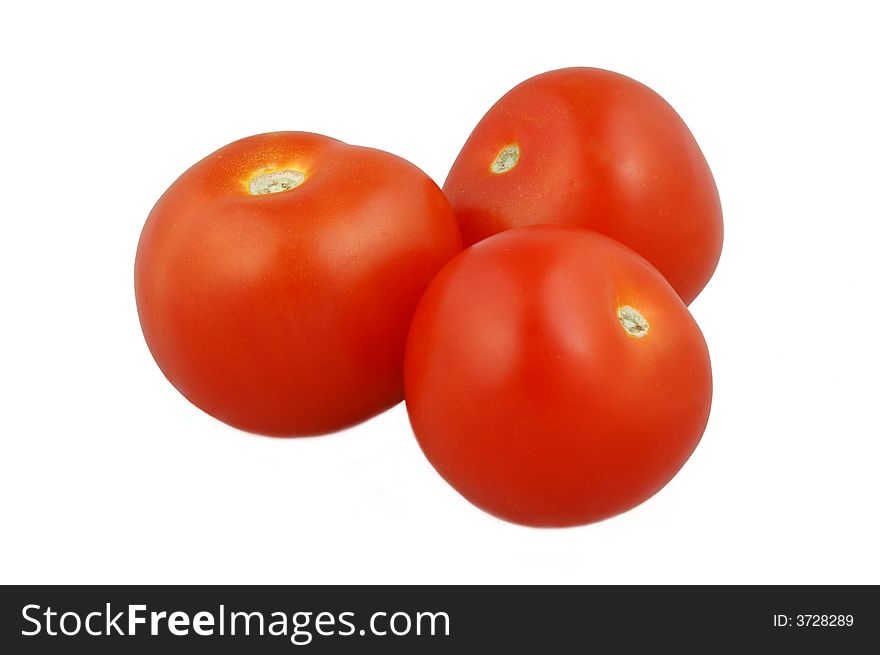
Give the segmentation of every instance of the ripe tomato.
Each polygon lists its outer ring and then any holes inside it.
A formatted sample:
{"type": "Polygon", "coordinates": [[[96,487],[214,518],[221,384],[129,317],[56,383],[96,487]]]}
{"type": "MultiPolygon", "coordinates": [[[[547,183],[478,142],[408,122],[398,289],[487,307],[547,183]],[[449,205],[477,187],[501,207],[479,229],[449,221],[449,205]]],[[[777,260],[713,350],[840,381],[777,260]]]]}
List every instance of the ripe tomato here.
{"type": "Polygon", "coordinates": [[[548,225],[519,228],[500,233],[465,250],[438,274],[422,298],[411,325],[405,360],[405,384],[408,413],[416,436],[429,461],[449,483],[476,506],[509,521],[538,526],[567,526],[597,521],[634,507],[655,493],[671,479],[695,449],[707,423],[711,399],[711,373],[708,352],[700,330],[680,298],[655,267],[616,241],[577,226],[548,225]]]}
{"type": "Polygon", "coordinates": [[[417,166],[386,152],[354,146],[311,133],[283,132],[249,137],[224,147],[187,170],[162,196],[147,219],[138,247],[135,270],[136,299],[143,332],[153,356],[167,378],[194,404],[219,419],[245,430],[277,436],[318,434],[352,425],[402,400],[402,363],[408,326],[419,297],[435,273],[462,248],[452,209],[438,187],[417,166]]]}
{"type": "Polygon", "coordinates": [[[544,223],[567,223],[585,226],[610,236],[636,250],[662,272],[687,304],[696,297],[713,273],[719,259],[723,233],[721,208],[713,176],[697,143],[680,117],[658,94],[634,80],[612,72],[588,68],[569,68],[541,74],[520,84],[499,100],[476,126],[454,164],[443,187],[459,219],[465,246],[511,227],[544,223]]]}

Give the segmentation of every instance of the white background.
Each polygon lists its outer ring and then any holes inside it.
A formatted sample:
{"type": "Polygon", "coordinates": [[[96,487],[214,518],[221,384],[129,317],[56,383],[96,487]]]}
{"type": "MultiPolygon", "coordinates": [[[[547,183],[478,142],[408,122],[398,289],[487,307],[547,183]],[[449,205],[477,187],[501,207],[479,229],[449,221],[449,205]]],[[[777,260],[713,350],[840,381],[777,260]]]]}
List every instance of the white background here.
{"type": "Polygon", "coordinates": [[[6,7],[0,31],[2,166],[0,216],[0,404],[0,578],[1,582],[210,583],[453,582],[880,583],[878,378],[880,317],[878,310],[878,81],[876,24],[858,4],[737,3],[720,10],[707,3],[471,2],[461,3],[132,3],[18,3],[6,7]],[[164,380],[142,340],[134,306],[132,268],[139,231],[155,200],[183,169],[222,145],[253,133],[289,129],[313,131],[402,154],[440,182],[476,121],[510,87],[535,73],[576,64],[614,69],[650,85],[676,107],[697,137],[716,175],[725,212],[726,240],[720,268],[692,309],[711,346],[716,387],[712,416],[702,443],[680,474],[657,496],[631,512],[589,527],[547,531],[507,525],[473,508],[435,474],[411,435],[403,405],[345,433],[319,439],[275,440],[234,431],[195,409],[164,380]]]}

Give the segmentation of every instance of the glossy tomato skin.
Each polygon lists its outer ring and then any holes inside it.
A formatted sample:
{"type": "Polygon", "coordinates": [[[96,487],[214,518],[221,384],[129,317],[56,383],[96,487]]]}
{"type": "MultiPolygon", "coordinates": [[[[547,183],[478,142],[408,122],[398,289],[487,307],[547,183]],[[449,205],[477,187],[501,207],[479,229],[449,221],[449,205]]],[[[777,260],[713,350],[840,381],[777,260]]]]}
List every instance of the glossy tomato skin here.
{"type": "Polygon", "coordinates": [[[414,165],[389,153],[350,145],[315,133],[281,132],[255,136],[232,143],[203,159],[175,181],[151,211],[139,241],[135,269],[135,290],[140,321],[148,346],[164,374],[192,403],[224,422],[247,431],[278,436],[319,434],[350,426],[402,400],[402,364],[407,330],[418,299],[435,273],[462,248],[452,209],[436,184],[414,165]],[[261,174],[292,170],[304,177],[300,185],[280,192],[252,195],[251,184],[261,174]]]}
{"type": "Polygon", "coordinates": [[[713,274],[720,255],[723,236],[722,214],[717,188],[707,162],[689,129],[670,105],[651,89],[623,75],[595,68],[568,68],[541,74],[514,87],[493,106],[474,129],[452,167],[444,187],[459,220],[466,246],[505,229],[531,224],[564,223],[580,225],[604,233],[634,249],[659,269],[687,304],[695,298],[713,274]],[[495,158],[508,146],[518,146],[520,155],[515,164],[493,173],[495,158]]]}
{"type": "Polygon", "coordinates": [[[570,526],[597,521],[634,507],[662,488],[687,460],[701,438],[708,419],[712,390],[710,361],[702,333],[675,291],[647,261],[613,240],[576,226],[549,225],[518,228],[495,235],[463,251],[438,274],[421,300],[411,326],[405,365],[407,409],[416,436],[429,461],[455,489],[477,506],[508,521],[535,526],[570,526]],[[647,324],[626,328],[619,312],[629,319],[633,307],[647,324]]]}

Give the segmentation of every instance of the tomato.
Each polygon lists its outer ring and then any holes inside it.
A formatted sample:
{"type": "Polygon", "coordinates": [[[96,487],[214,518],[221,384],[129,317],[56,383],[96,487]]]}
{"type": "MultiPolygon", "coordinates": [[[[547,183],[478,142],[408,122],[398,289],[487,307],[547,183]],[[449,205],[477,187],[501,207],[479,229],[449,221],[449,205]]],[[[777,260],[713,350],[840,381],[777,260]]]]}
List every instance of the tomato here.
{"type": "Polygon", "coordinates": [[[658,491],[675,475],[699,442],[709,417],[712,384],[709,356],[702,334],[683,302],[660,273],[645,260],[614,240],[577,226],[545,225],[511,229],[464,250],[437,275],[421,300],[411,326],[405,361],[405,386],[408,412],[417,440],[434,468],[460,493],[477,506],[507,521],[537,526],[567,526],[593,522],[632,508],[658,491]]]}
{"type": "Polygon", "coordinates": [[[694,299],[712,276],[720,255],[723,234],[721,206],[712,173],[692,134],[673,108],[651,89],[625,76],[599,69],[569,68],[541,74],[520,84],[499,100],[479,122],[455,161],[444,186],[459,221],[466,246],[505,229],[531,224],[562,223],[581,225],[613,237],[637,251],[659,269],[687,304],[694,299]]]}
{"type": "Polygon", "coordinates": [[[136,300],[143,333],[156,362],[173,385],[194,404],[219,419],[244,430],[278,436],[319,434],[358,423],[402,400],[402,368],[406,334],[415,305],[432,277],[462,247],[453,212],[438,186],[413,164],[386,152],[350,145],[315,133],[281,132],[250,137],[225,146],[196,164],[174,182],[150,212],[138,246],[135,270],[136,300]]]}

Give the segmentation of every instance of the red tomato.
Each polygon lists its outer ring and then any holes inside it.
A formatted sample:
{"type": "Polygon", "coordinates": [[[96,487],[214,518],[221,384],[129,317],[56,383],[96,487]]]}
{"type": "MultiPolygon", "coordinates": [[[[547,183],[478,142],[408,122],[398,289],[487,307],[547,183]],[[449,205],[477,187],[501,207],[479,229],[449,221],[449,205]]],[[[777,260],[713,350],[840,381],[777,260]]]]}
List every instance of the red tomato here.
{"type": "Polygon", "coordinates": [[[135,269],[137,306],[145,338],[164,375],[193,403],[215,417],[245,430],[277,436],[318,434],[355,424],[402,400],[402,363],[408,325],[418,300],[431,278],[462,246],[452,210],[438,187],[417,166],[386,152],[353,146],[313,133],[281,132],[250,137],[226,146],[191,167],[162,196],[148,218],[139,243],[135,269]]]}
{"type": "Polygon", "coordinates": [[[459,221],[466,246],[510,227],[544,223],[565,223],[581,225],[611,236],[637,251],[661,271],[687,304],[696,297],[714,272],[721,250],[723,233],[721,207],[713,176],[697,143],[680,117],[658,94],[634,80],[612,72],[588,68],[569,68],[541,74],[522,83],[503,96],[479,122],[453,165],[444,186],[459,221]]]}
{"type": "Polygon", "coordinates": [[[536,526],[567,526],[597,521],[634,507],[662,488],[690,456],[706,427],[711,401],[711,369],[704,337],[680,298],[659,272],[631,250],[600,234],[576,226],[546,225],[508,230],[466,249],[438,274],[421,300],[411,326],[405,361],[406,404],[416,437],[430,462],[453,487],[477,506],[505,520],[536,526]]]}

